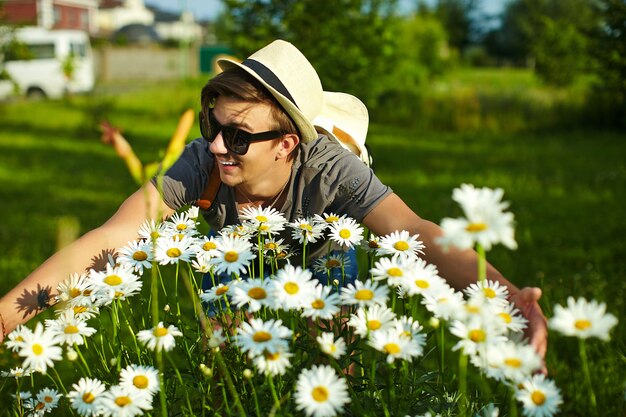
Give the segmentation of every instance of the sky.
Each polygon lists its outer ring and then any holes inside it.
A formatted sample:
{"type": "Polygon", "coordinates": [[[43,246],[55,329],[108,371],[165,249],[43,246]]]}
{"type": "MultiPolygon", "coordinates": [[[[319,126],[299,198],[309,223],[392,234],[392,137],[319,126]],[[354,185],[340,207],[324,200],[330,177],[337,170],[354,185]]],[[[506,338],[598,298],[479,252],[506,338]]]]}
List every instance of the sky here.
{"type": "MultiPolygon", "coordinates": [[[[215,18],[220,12],[222,5],[220,0],[144,0],[146,5],[152,5],[167,11],[179,12],[186,9],[192,12],[197,20],[202,20],[206,19],[211,20],[215,18]]],[[[498,14],[502,9],[507,0],[482,0],[481,4],[485,13],[492,14],[498,14]]],[[[411,5],[416,2],[413,0],[400,0],[400,3],[411,5]]],[[[430,3],[434,3],[434,0],[426,0],[430,3]]]]}

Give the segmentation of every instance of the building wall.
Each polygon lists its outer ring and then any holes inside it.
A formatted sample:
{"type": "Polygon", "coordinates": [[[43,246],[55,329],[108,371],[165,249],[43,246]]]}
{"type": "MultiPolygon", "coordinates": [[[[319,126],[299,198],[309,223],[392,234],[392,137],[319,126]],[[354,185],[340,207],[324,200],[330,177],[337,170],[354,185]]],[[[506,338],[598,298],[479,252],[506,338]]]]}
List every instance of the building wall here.
{"type": "Polygon", "coordinates": [[[37,0],[6,0],[4,6],[4,8],[8,21],[16,23],[33,25],[37,25],[38,20],[37,11],[37,0]]]}

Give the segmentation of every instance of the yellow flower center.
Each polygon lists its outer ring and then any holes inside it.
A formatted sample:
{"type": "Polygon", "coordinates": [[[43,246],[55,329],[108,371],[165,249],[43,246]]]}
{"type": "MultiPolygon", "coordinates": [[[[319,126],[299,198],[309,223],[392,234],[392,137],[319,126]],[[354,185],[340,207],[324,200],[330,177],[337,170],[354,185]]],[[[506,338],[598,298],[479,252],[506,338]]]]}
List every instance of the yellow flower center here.
{"type": "Polygon", "coordinates": [[[313,229],[311,225],[309,224],[304,223],[299,225],[299,228],[304,231],[312,231],[313,229]]]}
{"type": "Polygon", "coordinates": [[[419,288],[420,288],[424,289],[429,288],[430,285],[429,285],[428,281],[427,281],[419,279],[415,280],[415,285],[419,288]]]}
{"type": "Polygon", "coordinates": [[[271,228],[266,224],[262,224],[259,226],[259,230],[263,232],[267,231],[271,228]]]}
{"type": "Polygon", "coordinates": [[[229,290],[229,286],[221,286],[223,287],[218,287],[216,290],[216,295],[219,296],[223,295],[224,294],[229,290]]]}
{"type": "Polygon", "coordinates": [[[326,387],[320,386],[318,386],[313,389],[311,394],[314,400],[318,402],[326,402],[329,396],[329,392],[326,387]]]}
{"type": "Polygon", "coordinates": [[[273,251],[277,249],[277,244],[274,242],[268,242],[265,244],[265,248],[268,250],[272,250],[273,251]]]}
{"type": "Polygon", "coordinates": [[[540,406],[544,404],[546,400],[546,397],[544,393],[536,390],[531,393],[531,399],[535,404],[540,406]]]}
{"type": "Polygon", "coordinates": [[[171,258],[175,258],[180,257],[182,253],[180,249],[176,248],[171,248],[166,251],[167,256],[168,256],[171,258]]]}
{"type": "Polygon", "coordinates": [[[272,337],[271,333],[264,331],[257,331],[253,336],[253,341],[259,343],[266,342],[272,339],[272,337]]]}
{"type": "Polygon", "coordinates": [[[214,242],[208,241],[202,245],[203,250],[208,251],[213,250],[217,248],[217,246],[214,242]]]}
{"type": "Polygon", "coordinates": [[[480,329],[474,329],[469,332],[469,339],[474,342],[476,343],[480,343],[485,341],[486,339],[486,335],[484,331],[480,329]]]}
{"type": "Polygon", "coordinates": [[[43,353],[44,349],[40,344],[33,344],[32,346],[32,350],[34,354],[39,356],[40,355],[43,353]]]}
{"type": "Polygon", "coordinates": [[[104,279],[104,283],[105,283],[110,286],[115,286],[119,285],[123,282],[122,278],[116,275],[109,275],[104,279]]]}
{"type": "Polygon", "coordinates": [[[380,321],[376,320],[368,320],[367,322],[367,326],[369,330],[378,330],[380,327],[381,329],[382,324],[380,321]]]}
{"type": "Polygon", "coordinates": [[[82,399],[84,403],[90,404],[95,400],[95,396],[90,392],[83,394],[82,399]]]}
{"type": "Polygon", "coordinates": [[[512,318],[509,314],[505,312],[502,312],[497,315],[502,318],[503,321],[507,324],[511,323],[512,322],[512,318]]]}
{"type": "Polygon", "coordinates": [[[399,277],[403,276],[403,274],[402,269],[396,267],[392,267],[387,270],[387,274],[392,277],[399,277]]]}
{"type": "Polygon", "coordinates": [[[492,288],[491,288],[488,287],[483,289],[484,295],[488,298],[495,298],[497,294],[496,293],[492,288]]]}
{"type": "Polygon", "coordinates": [[[156,240],[160,235],[158,231],[152,231],[150,234],[151,239],[156,240]]]}
{"type": "Polygon", "coordinates": [[[73,298],[77,297],[81,295],[81,290],[76,288],[71,288],[69,292],[70,297],[73,298]]]}
{"type": "Polygon", "coordinates": [[[349,230],[347,229],[342,229],[339,231],[339,235],[342,239],[346,239],[350,238],[351,234],[349,230]]]}
{"type": "Polygon", "coordinates": [[[179,231],[183,231],[187,229],[187,225],[182,223],[176,226],[176,229],[179,231]]]}
{"type": "Polygon", "coordinates": [[[266,292],[263,288],[259,287],[253,287],[255,288],[251,288],[248,292],[248,296],[253,299],[257,300],[261,299],[265,299],[267,297],[267,293],[266,292]]]}
{"type": "Polygon", "coordinates": [[[574,325],[575,325],[576,329],[581,330],[585,330],[591,327],[591,322],[587,320],[577,320],[574,325]]]}
{"type": "Polygon", "coordinates": [[[257,221],[262,222],[260,223],[264,222],[267,222],[268,220],[267,216],[259,215],[255,217],[257,221]]]}
{"type": "Polygon", "coordinates": [[[504,360],[504,364],[508,366],[513,368],[517,368],[521,367],[522,363],[522,362],[520,359],[516,358],[508,358],[504,360]]]}
{"type": "Polygon", "coordinates": [[[466,306],[466,311],[471,314],[476,314],[480,313],[480,307],[473,305],[470,305],[466,306]]]}
{"type": "Polygon", "coordinates": [[[355,299],[360,300],[369,300],[373,299],[374,295],[374,294],[371,290],[367,289],[361,289],[355,292],[355,299]]]}
{"type": "Polygon", "coordinates": [[[91,296],[92,292],[92,290],[88,289],[87,289],[83,291],[83,296],[87,297],[91,296]]]}
{"type": "Polygon", "coordinates": [[[168,332],[167,328],[161,327],[157,327],[157,328],[153,330],[153,335],[157,337],[162,337],[168,334],[168,332]]]}
{"type": "Polygon", "coordinates": [[[399,251],[405,251],[409,249],[409,244],[405,241],[399,241],[394,244],[394,248],[399,251]]]}
{"type": "Polygon", "coordinates": [[[475,233],[483,231],[487,229],[488,227],[486,223],[471,223],[466,226],[466,231],[471,233],[475,233]]]}
{"type": "Polygon", "coordinates": [[[75,334],[79,332],[79,330],[77,326],[71,325],[67,325],[69,326],[65,327],[64,332],[66,334],[75,334]]]}
{"type": "Polygon", "coordinates": [[[120,396],[115,399],[115,404],[120,407],[124,407],[132,403],[132,400],[127,396],[120,396]]]}
{"type": "Polygon", "coordinates": [[[50,403],[53,401],[53,398],[50,396],[45,396],[43,400],[45,401],[43,402],[50,403]]]}
{"type": "Polygon", "coordinates": [[[299,287],[297,283],[293,282],[286,282],[284,286],[285,292],[291,295],[297,294],[299,291],[299,287]]]}
{"type": "Polygon", "coordinates": [[[35,407],[36,410],[42,410],[45,406],[44,402],[39,402],[35,407]]]}
{"type": "Polygon", "coordinates": [[[311,304],[312,308],[320,310],[324,308],[325,307],[325,303],[324,301],[320,299],[315,299],[311,304]]]}
{"type": "Polygon", "coordinates": [[[132,256],[133,260],[138,261],[144,261],[148,258],[148,254],[146,252],[139,250],[135,252],[134,252],[132,256]]]}
{"type": "Polygon", "coordinates": [[[133,378],[133,385],[138,388],[140,389],[144,389],[148,387],[149,381],[147,377],[143,375],[138,375],[133,378]]]}
{"type": "Polygon", "coordinates": [[[335,216],[329,216],[325,219],[326,223],[333,223],[339,220],[339,217],[335,216]]]}
{"type": "Polygon", "coordinates": [[[326,263],[326,268],[329,269],[336,268],[340,266],[341,265],[339,261],[335,259],[328,259],[326,263]]]}
{"type": "Polygon", "coordinates": [[[393,355],[394,354],[398,354],[401,350],[400,346],[398,344],[392,343],[388,343],[384,345],[384,349],[386,353],[393,355]]]}
{"type": "Polygon", "coordinates": [[[235,251],[227,251],[224,255],[225,262],[226,261],[231,263],[237,261],[239,256],[237,252],[235,251]]]}
{"type": "Polygon", "coordinates": [[[271,353],[266,350],[264,353],[264,357],[268,360],[274,361],[279,359],[280,358],[280,354],[279,352],[273,353],[271,353]]]}
{"type": "Polygon", "coordinates": [[[77,306],[73,307],[74,314],[78,314],[83,313],[87,311],[87,307],[83,306],[77,306]]]}

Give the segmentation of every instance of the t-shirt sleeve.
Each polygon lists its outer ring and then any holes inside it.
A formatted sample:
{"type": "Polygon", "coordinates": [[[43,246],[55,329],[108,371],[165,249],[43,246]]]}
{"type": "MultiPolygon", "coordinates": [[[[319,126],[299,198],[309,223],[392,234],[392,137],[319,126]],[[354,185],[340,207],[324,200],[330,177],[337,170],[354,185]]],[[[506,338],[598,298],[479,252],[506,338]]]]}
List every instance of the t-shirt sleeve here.
{"type": "MultiPolygon", "coordinates": [[[[175,210],[187,205],[195,203],[200,197],[206,186],[213,163],[213,157],[208,149],[208,145],[204,139],[200,138],[189,143],[185,148],[179,159],[167,170],[162,179],[162,185],[163,199],[167,206],[175,210]]],[[[151,181],[158,188],[158,178],[154,177],[151,181]]]]}
{"type": "Polygon", "coordinates": [[[322,181],[322,196],[326,199],[330,211],[340,214],[345,214],[360,222],[375,207],[387,196],[392,193],[391,188],[383,184],[373,171],[354,155],[338,146],[337,157],[328,161],[328,169],[322,181]]]}

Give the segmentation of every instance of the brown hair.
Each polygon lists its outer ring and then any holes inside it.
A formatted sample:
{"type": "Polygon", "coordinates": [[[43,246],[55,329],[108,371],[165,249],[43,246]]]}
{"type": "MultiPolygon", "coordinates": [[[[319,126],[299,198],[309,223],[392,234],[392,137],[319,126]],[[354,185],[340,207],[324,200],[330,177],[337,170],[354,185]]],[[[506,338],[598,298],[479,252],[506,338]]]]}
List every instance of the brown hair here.
{"type": "Polygon", "coordinates": [[[201,91],[201,103],[204,120],[209,120],[208,115],[209,108],[213,107],[218,96],[234,97],[250,103],[264,103],[270,105],[273,118],[277,124],[276,129],[285,134],[293,134],[300,135],[296,125],[290,117],[283,109],[278,102],[268,90],[257,80],[241,69],[236,67],[227,70],[217,75],[208,81],[201,91]]]}

